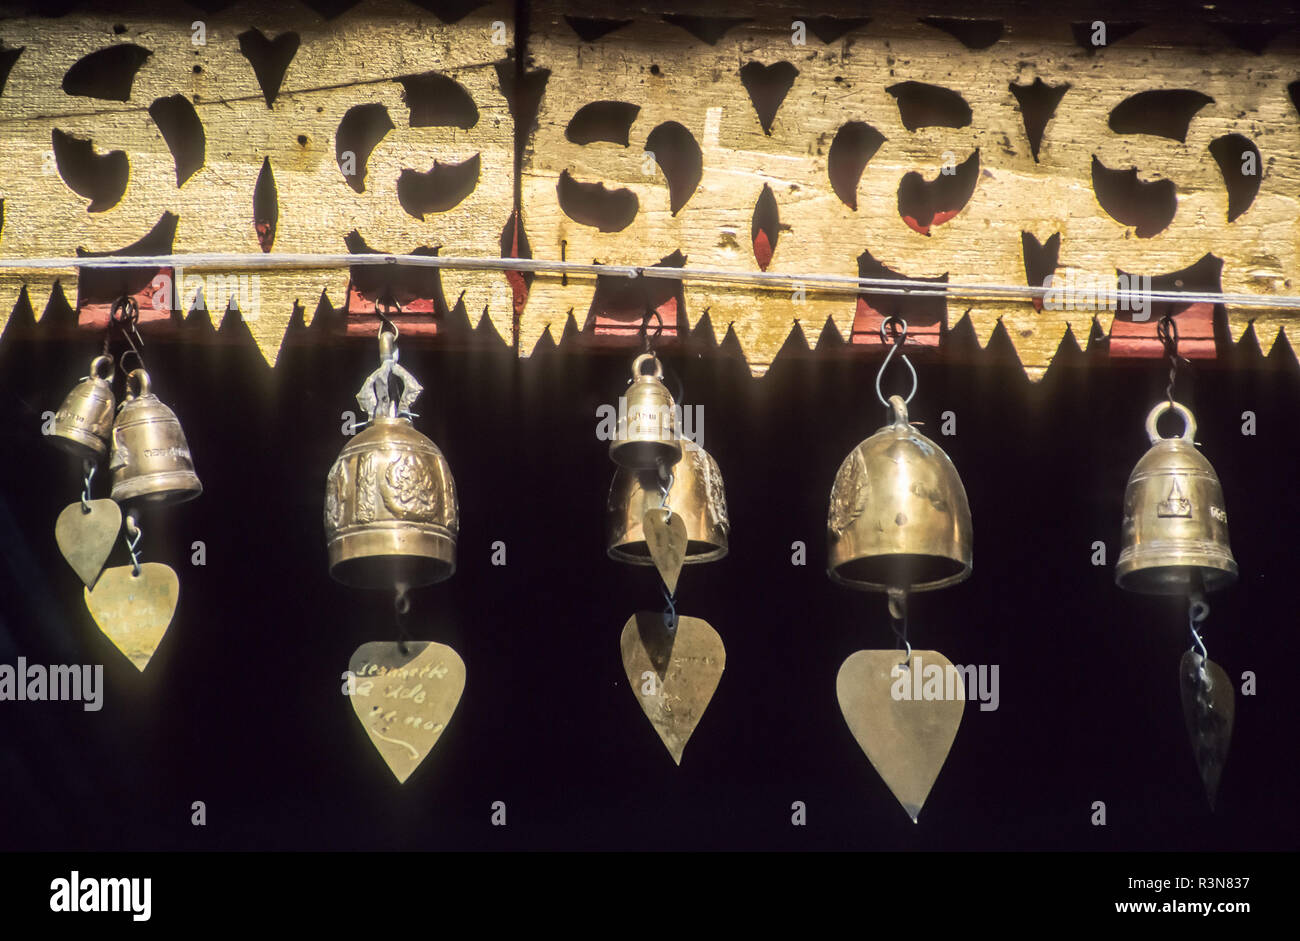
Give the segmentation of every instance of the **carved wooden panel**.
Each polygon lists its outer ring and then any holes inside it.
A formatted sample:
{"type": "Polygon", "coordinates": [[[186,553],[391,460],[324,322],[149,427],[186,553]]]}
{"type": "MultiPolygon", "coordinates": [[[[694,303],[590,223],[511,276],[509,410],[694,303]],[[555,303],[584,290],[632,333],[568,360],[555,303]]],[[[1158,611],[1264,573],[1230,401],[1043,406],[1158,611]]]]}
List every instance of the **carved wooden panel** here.
{"type": "MultiPolygon", "coordinates": [[[[1038,284],[1055,271],[1055,286],[1070,292],[1041,305],[1025,300],[870,299],[877,310],[897,309],[922,325],[968,317],[983,344],[1001,319],[1031,378],[1041,377],[1068,328],[1085,344],[1094,318],[1108,333],[1115,310],[1050,308],[1087,304],[1096,286],[1115,288],[1119,274],[1152,276],[1155,288],[1291,295],[1294,271],[1299,127],[1292,91],[1300,66],[1293,46],[1257,53],[1231,46],[1207,27],[1166,20],[1133,33],[1130,24],[1113,23],[1105,45],[1089,48],[1095,30],[1011,5],[1006,19],[929,23],[913,7],[873,8],[870,17],[813,18],[806,10],[737,6],[712,19],[625,10],[616,21],[601,6],[552,3],[531,13],[531,67],[549,72],[537,126],[523,158],[523,218],[536,257],[647,266],[680,251],[687,267],[928,279],[975,284],[1038,284]]],[[[828,318],[844,338],[872,339],[853,297],[686,282],[684,317],[693,325],[706,311],[719,340],[732,329],[755,373],[761,375],[796,323],[813,342],[828,318]]],[[[571,308],[580,324],[591,302],[591,282],[539,275],[521,320],[521,349],[527,353],[548,328],[556,338],[571,308]]],[[[1266,353],[1291,313],[1228,307],[1232,337],[1237,340],[1252,321],[1266,353]]],[[[1119,312],[1129,335],[1151,331],[1163,308],[1119,312]]]]}
{"type": "MultiPolygon", "coordinates": [[[[0,19],[0,94],[0,198],[3,202],[0,258],[58,256],[118,250],[142,241],[135,252],[342,253],[369,248],[398,254],[436,247],[442,255],[498,256],[501,232],[513,209],[514,128],[496,66],[511,63],[512,6],[493,2],[450,25],[401,0],[368,0],[327,21],[302,4],[238,3],[217,14],[156,12],[148,16],[82,11],[60,18],[0,19]]],[[[215,322],[233,295],[267,359],[273,364],[296,300],[311,317],[323,292],[340,307],[349,281],[347,270],[208,271],[179,276],[184,310],[200,282],[215,322]]],[[[510,338],[513,312],[509,283],[500,272],[444,271],[441,288],[452,305],[461,294],[474,324],[485,310],[502,337],[510,338]]],[[[39,316],[55,277],[37,272],[0,271],[0,325],[9,316],[23,282],[39,316]]],[[[65,275],[62,284],[70,296],[77,285],[65,275]]]]}

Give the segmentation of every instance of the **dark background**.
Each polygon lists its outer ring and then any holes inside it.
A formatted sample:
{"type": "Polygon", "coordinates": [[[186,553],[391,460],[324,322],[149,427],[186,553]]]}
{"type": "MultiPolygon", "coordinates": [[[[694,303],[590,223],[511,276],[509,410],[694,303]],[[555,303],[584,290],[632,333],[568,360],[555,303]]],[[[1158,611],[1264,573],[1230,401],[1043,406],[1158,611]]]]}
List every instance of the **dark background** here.
{"type": "Polygon", "coordinates": [[[339,686],[354,647],[395,637],[389,600],[330,580],[321,522],[325,475],[343,442],[340,415],[377,359],[374,340],[331,341],[297,324],[272,371],[233,315],[215,335],[204,318],[183,343],[145,337],[155,390],[181,418],[206,492],[195,502],[145,516],[144,559],[171,563],[182,579],[179,612],[147,672],[141,676],[92,624],[78,579],[56,552],[54,518],[79,493],[79,469],[40,437],[41,419],[85,372],[100,338],[57,339],[36,328],[24,302],[0,342],[0,663],[105,663],[105,708],[92,714],[76,703],[0,702],[0,849],[562,849],[1293,850],[1297,848],[1296,569],[1300,539],[1298,368],[1284,341],[1264,360],[1253,340],[1180,374],[1178,397],[1195,409],[1205,453],[1222,477],[1241,583],[1210,598],[1209,651],[1234,679],[1255,670],[1259,695],[1237,698],[1236,731],[1215,814],[1208,809],[1183,728],[1175,670],[1189,640],[1180,603],[1128,594],[1113,585],[1124,481],[1147,446],[1142,424],[1168,378],[1162,361],[1109,362],[1102,342],[1083,354],[1069,338],[1042,384],[1030,385],[1000,329],[983,352],[963,322],[947,338],[943,362],[921,355],[912,417],[951,454],[968,490],[975,528],[974,576],[959,586],[913,598],[912,640],[960,663],[1000,664],[1000,709],[983,713],[970,702],[947,764],[914,826],[859,751],[837,709],[835,671],[853,650],[894,646],[883,597],[836,588],[826,577],[824,531],[830,483],[844,455],[885,420],[872,388],[878,354],[845,353],[827,338],[815,357],[790,346],[761,381],[729,349],[693,338],[662,355],[691,403],[705,406],[704,443],[722,466],[734,529],[728,558],[683,572],[679,610],[713,623],[727,646],[726,673],[678,768],[658,741],[621,672],[618,633],[634,610],[662,606],[653,570],[620,565],[604,556],[602,512],[613,467],[595,433],[595,408],[624,389],[631,354],[574,354],[548,344],[522,362],[503,346],[454,350],[404,337],[401,360],[425,385],[416,425],[445,451],[460,491],[462,530],[456,576],[415,594],[411,634],[453,645],[468,666],[466,694],[439,745],[402,787],[375,754],[339,686]],[[939,436],[940,412],[956,411],[957,436],[939,436]],[[508,826],[490,826],[491,802],[507,802],[508,826]],[[1106,541],[1109,566],[1090,565],[1091,544],[1106,541]],[[1106,801],[1108,826],[1089,824],[1094,800],[1106,801]],[[490,565],[492,541],[507,543],[508,565],[490,565]],[[808,543],[808,565],[791,565],[792,541],[808,543]],[[1258,436],[1241,435],[1242,411],[1257,413],[1258,436]],[[190,565],[192,541],[206,542],[207,566],[190,565]],[[794,800],[807,803],[807,827],[790,825],[794,800]],[[190,825],[194,800],[207,802],[207,826],[190,825]]]}

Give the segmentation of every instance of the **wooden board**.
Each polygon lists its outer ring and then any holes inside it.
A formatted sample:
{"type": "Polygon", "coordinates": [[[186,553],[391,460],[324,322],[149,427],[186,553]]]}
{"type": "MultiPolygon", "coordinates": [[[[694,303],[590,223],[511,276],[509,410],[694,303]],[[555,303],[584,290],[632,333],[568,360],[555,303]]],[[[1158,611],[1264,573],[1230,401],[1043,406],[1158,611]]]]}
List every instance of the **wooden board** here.
{"type": "MultiPolygon", "coordinates": [[[[1115,278],[1117,271],[1153,276],[1183,270],[1211,252],[1223,261],[1222,291],[1294,295],[1299,127],[1286,86],[1300,75],[1293,40],[1260,55],[1233,47],[1205,27],[1165,21],[1095,52],[1077,46],[1062,14],[1033,16],[1026,5],[1009,6],[1001,37],[987,49],[971,50],[945,31],[917,22],[924,9],[872,7],[870,22],[827,44],[808,30],[800,46],[791,24],[811,18],[807,10],[740,6],[709,13],[753,16],[709,42],[654,12],[625,8],[618,15],[631,23],[588,42],[580,39],[566,17],[610,17],[596,4],[548,4],[531,12],[530,65],[550,72],[536,133],[529,139],[523,162],[523,219],[536,257],[579,261],[646,265],[679,250],[691,266],[760,271],[750,237],[756,205],[766,185],[779,207],[780,234],[767,271],[856,275],[863,251],[890,270],[916,278],[947,276],[951,282],[1026,284],[1022,232],[1043,242],[1060,233],[1059,278],[1115,278]],[[1113,171],[1137,167],[1139,180],[1171,179],[1177,187],[1176,214],[1162,232],[1145,238],[1104,211],[1093,187],[1093,156],[1113,171]],[[940,180],[944,165],[962,164],[978,149],[979,170],[972,196],[954,217],[922,234],[901,218],[898,191],[907,173],[940,180]],[[1116,133],[1107,125],[1113,110],[1137,91],[1194,90],[1215,99],[1195,113],[1184,143],[1149,133],[1116,133]],[[647,138],[665,121],[683,124],[703,151],[702,177],[688,202],[674,214],[664,172],[646,156],[647,138]],[[563,175],[635,194],[639,210],[627,227],[611,232],[576,220],[561,207],[557,191],[563,175]],[[1248,137],[1260,151],[1260,189],[1250,208],[1229,224],[1227,188],[1208,145],[1230,133],[1248,137]],[[905,127],[898,99],[886,89],[905,81],[939,85],[960,95],[972,113],[968,127],[905,127]],[[846,122],[864,122],[885,138],[862,172],[853,209],[834,193],[828,172],[829,148],[846,122]],[[607,98],[636,108],[626,144],[573,142],[565,133],[583,106],[607,98]],[[1030,85],[1039,78],[1049,85],[1068,84],[1034,158],[1012,83],[1030,85]],[[749,65],[798,70],[766,133],[741,77],[749,65]]],[[[852,297],[686,283],[684,318],[693,325],[707,310],[719,340],[733,329],[755,374],[764,372],[796,321],[815,337],[828,317],[847,340],[855,311],[852,297]]],[[[1001,319],[1031,378],[1042,377],[1066,331],[1088,338],[1094,317],[1107,332],[1113,311],[1038,310],[1028,301],[953,301],[948,304],[948,327],[968,315],[982,344],[1001,319]]],[[[569,309],[587,310],[591,283],[539,276],[522,317],[520,346],[526,353],[548,329],[557,337],[569,309]]],[[[1234,340],[1253,322],[1265,353],[1294,312],[1227,309],[1234,340]]]]}
{"type": "MultiPolygon", "coordinates": [[[[513,208],[514,129],[494,64],[510,60],[514,23],[509,2],[492,2],[452,25],[399,0],[368,0],[327,22],[302,4],[241,3],[215,14],[139,15],[85,11],[59,18],[0,19],[0,45],[22,49],[0,97],[0,197],[5,203],[0,258],[69,256],[80,248],[103,252],[130,245],[149,233],[166,211],[178,216],[174,243],[163,251],[248,253],[262,250],[254,217],[254,189],[268,160],[278,202],[273,252],[345,253],[347,234],[355,229],[375,250],[404,253],[436,245],[444,255],[498,256],[500,234],[513,208]],[[130,164],[124,197],[103,211],[88,212],[89,200],[68,187],[52,148],[54,131],[92,141],[95,154],[122,151],[130,164]],[[150,50],[123,102],[70,94],[62,86],[69,68],[94,51],[128,43],[150,50]],[[417,218],[400,205],[396,187],[403,170],[427,173],[435,164],[460,163],[479,155],[478,184],[458,205],[417,218]],[[479,112],[473,126],[413,126],[400,77],[433,71],[459,83],[479,112]],[[207,145],[202,167],[178,188],[175,161],[149,109],[155,100],[182,94],[200,119],[207,145]],[[385,107],[392,126],[370,153],[362,193],[348,186],[336,154],[336,134],[348,109],[365,104],[385,107]],[[269,45],[294,32],[299,42],[270,106],[239,37],[254,28],[269,45]],[[204,22],[204,43],[198,46],[192,22],[204,22]]],[[[340,307],[349,281],[347,269],[202,272],[207,308],[217,322],[233,295],[266,358],[273,364],[296,301],[311,317],[323,292],[340,307]]],[[[462,291],[473,324],[485,310],[501,336],[510,337],[513,313],[509,284],[500,272],[446,272],[442,275],[443,291],[453,306],[462,291]]],[[[55,277],[47,273],[2,271],[0,275],[0,327],[10,314],[24,282],[39,317],[55,277]]],[[[68,297],[75,297],[76,277],[61,276],[68,297]]]]}

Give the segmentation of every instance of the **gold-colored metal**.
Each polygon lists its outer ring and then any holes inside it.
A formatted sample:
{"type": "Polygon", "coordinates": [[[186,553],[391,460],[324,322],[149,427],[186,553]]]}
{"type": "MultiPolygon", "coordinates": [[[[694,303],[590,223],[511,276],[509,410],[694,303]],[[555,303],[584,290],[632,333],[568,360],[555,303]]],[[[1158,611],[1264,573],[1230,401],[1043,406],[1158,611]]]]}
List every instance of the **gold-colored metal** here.
{"type": "Polygon", "coordinates": [[[109,556],[122,524],[122,514],[119,505],[113,499],[99,499],[73,503],[63,509],[56,521],[55,538],[61,553],[86,586],[93,589],[109,556]]]}
{"type": "MultiPolygon", "coordinates": [[[[719,560],[727,554],[730,526],[722,476],[715,460],[703,449],[688,442],[681,461],[672,469],[673,485],[668,491],[667,508],[683,520],[688,535],[683,564],[694,564],[719,560]]],[[[645,513],[664,502],[658,473],[618,468],[613,478],[607,502],[606,525],[607,554],[615,560],[642,565],[654,565],[644,527],[645,513]]]]}
{"type": "Polygon", "coordinates": [[[112,482],[111,497],[119,503],[136,502],[158,504],[181,503],[198,497],[204,489],[194,469],[191,453],[179,421],[173,411],[152,393],[149,374],[142,369],[135,369],[127,377],[128,396],[120,406],[112,433],[112,482]]]}
{"type": "Polygon", "coordinates": [[[1180,692],[1186,727],[1197,765],[1211,809],[1215,806],[1220,779],[1231,741],[1235,714],[1235,694],[1232,682],[1222,667],[1194,650],[1187,650],[1181,659],[1179,668],[1180,692]]]}
{"type": "Polygon", "coordinates": [[[331,576],[347,585],[364,588],[418,587],[447,579],[455,572],[459,515],[455,484],[448,464],[438,446],[412,426],[408,409],[423,388],[398,362],[390,334],[381,334],[381,365],[367,380],[356,398],[370,416],[369,426],[345,444],[328,475],[324,516],[331,576]],[[399,400],[389,398],[389,377],[401,379],[404,388],[399,400]]]}
{"type": "Polygon", "coordinates": [[[609,453],[612,460],[621,466],[635,470],[655,470],[661,465],[671,467],[682,458],[682,443],[679,436],[676,408],[673,398],[662,381],[663,371],[661,362],[651,353],[644,353],[635,358],[632,369],[633,380],[621,401],[615,436],[610,444],[609,453]]]}
{"type": "Polygon", "coordinates": [[[361,645],[351,656],[348,678],[344,690],[373,745],[399,782],[404,783],[434,747],[455,711],[463,693],[466,679],[465,665],[459,655],[449,646],[425,641],[372,642],[361,645]]]}
{"type": "Polygon", "coordinates": [[[651,558],[670,594],[674,594],[689,542],[683,518],[666,507],[651,507],[643,516],[643,530],[651,558]]]}
{"type": "Polygon", "coordinates": [[[886,591],[895,586],[913,593],[953,585],[968,577],[972,568],[972,525],[966,493],[957,471],[943,450],[909,424],[906,405],[900,396],[889,397],[894,420],[858,445],[840,466],[831,493],[828,518],[829,577],[838,584],[862,590],[886,591]]]}
{"type": "Polygon", "coordinates": [[[693,733],[716,690],[725,667],[725,649],[718,633],[703,619],[678,615],[675,630],[670,630],[660,612],[638,612],[627,621],[621,635],[620,646],[625,674],[644,712],[676,764],[680,765],[685,745],[693,733]]]}
{"type": "Polygon", "coordinates": [[[914,823],[920,812],[947,757],[964,713],[966,696],[961,674],[945,656],[933,650],[912,650],[910,658],[901,650],[859,650],[844,661],[837,675],[837,695],[842,713],[857,743],[914,823]]]}
{"type": "Polygon", "coordinates": [[[1195,447],[1196,424],[1191,411],[1177,402],[1162,401],[1152,408],[1146,420],[1146,430],[1152,445],[1132,471],[1125,491],[1122,547],[1116,566],[1116,583],[1124,589],[1151,594],[1187,594],[1224,588],[1236,581],[1238,569],[1230,549],[1222,486],[1210,463],[1195,447]],[[1162,439],[1157,428],[1158,418],[1171,408],[1182,416],[1185,429],[1180,437],[1162,439]]]}
{"type": "Polygon", "coordinates": [[[144,671],[169,627],[178,603],[179,583],[176,573],[166,564],[149,562],[140,564],[138,575],[131,564],[105,569],[93,588],[84,588],[86,604],[97,625],[113,643],[140,671],[144,671]]]}
{"type": "Polygon", "coordinates": [[[107,454],[114,423],[115,399],[111,386],[113,374],[112,358],[100,355],[91,361],[89,375],[83,377],[65,398],[55,415],[49,439],[55,446],[84,460],[96,462],[107,454]]]}

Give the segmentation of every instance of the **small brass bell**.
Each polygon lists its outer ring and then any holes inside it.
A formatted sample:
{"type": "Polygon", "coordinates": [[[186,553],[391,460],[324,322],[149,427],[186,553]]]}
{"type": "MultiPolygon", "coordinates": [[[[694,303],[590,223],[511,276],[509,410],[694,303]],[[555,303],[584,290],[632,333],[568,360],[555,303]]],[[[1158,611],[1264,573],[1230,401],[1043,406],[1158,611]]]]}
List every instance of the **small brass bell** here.
{"type": "Polygon", "coordinates": [[[1166,401],[1158,403],[1147,416],[1146,430],[1152,446],[1133,469],[1125,491],[1122,548],[1116,567],[1116,584],[1125,589],[1148,594],[1187,594],[1227,587],[1236,581],[1238,569],[1229,546],[1227,521],[1221,484],[1209,461],[1195,448],[1196,423],[1190,410],[1176,402],[1166,401]],[[1181,437],[1162,439],[1157,428],[1158,418],[1171,408],[1182,416],[1185,428],[1181,437]]]}
{"type": "MultiPolygon", "coordinates": [[[[721,472],[714,458],[702,448],[688,443],[680,461],[671,471],[675,477],[665,505],[685,521],[688,542],[683,564],[715,561],[727,555],[730,527],[721,472]]],[[[606,519],[607,554],[614,560],[649,566],[654,564],[643,528],[646,511],[663,503],[662,485],[657,472],[620,467],[615,473],[608,496],[606,519]]]]}
{"type": "Polygon", "coordinates": [[[115,399],[110,383],[113,375],[112,359],[107,356],[99,356],[92,360],[89,375],[82,378],[65,399],[55,415],[50,440],[55,446],[84,460],[96,462],[107,454],[114,423],[115,399]]]}
{"type": "Polygon", "coordinates": [[[181,503],[197,497],[203,492],[202,485],[194,470],[191,454],[179,421],[173,411],[152,393],[149,375],[144,369],[135,369],[127,377],[127,397],[119,407],[112,433],[112,456],[110,464],[112,475],[111,498],[121,504],[134,501],[155,504],[181,503]]]}
{"type": "Polygon", "coordinates": [[[854,448],[839,468],[832,490],[828,517],[829,575],[835,583],[862,590],[886,591],[892,588],[915,592],[953,585],[968,577],[972,569],[972,524],[966,493],[956,469],[943,450],[909,424],[905,401],[896,395],[889,398],[894,420],[854,448]]]}
{"type": "Polygon", "coordinates": [[[356,398],[369,417],[369,426],[345,445],[328,474],[324,518],[331,577],[352,587],[382,589],[425,586],[449,578],[455,571],[459,516],[455,485],[448,463],[437,446],[411,425],[409,407],[423,388],[398,362],[393,335],[385,332],[380,335],[381,365],[366,381],[356,398]],[[403,388],[398,400],[390,397],[389,379],[399,379],[403,388]]]}
{"type": "Polygon", "coordinates": [[[662,363],[652,353],[644,353],[634,360],[632,370],[633,379],[620,405],[616,434],[610,445],[610,457],[618,465],[635,470],[656,470],[660,463],[670,467],[682,458],[682,447],[677,426],[676,409],[673,398],[664,384],[662,363]],[[647,365],[651,367],[650,373],[643,371],[647,365]]]}

